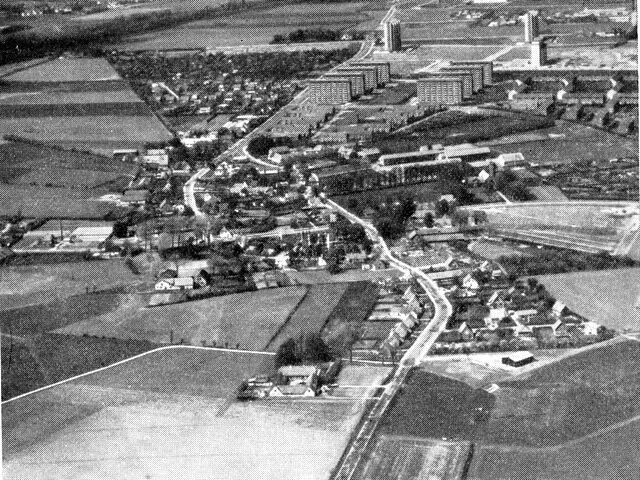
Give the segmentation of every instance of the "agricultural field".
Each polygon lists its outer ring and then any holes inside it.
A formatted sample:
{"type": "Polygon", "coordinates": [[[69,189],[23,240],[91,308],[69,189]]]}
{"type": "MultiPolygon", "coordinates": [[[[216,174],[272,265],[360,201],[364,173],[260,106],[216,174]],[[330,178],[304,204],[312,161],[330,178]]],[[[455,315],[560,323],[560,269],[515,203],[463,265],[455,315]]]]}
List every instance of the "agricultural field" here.
{"type": "Polygon", "coordinates": [[[117,208],[113,201],[101,198],[103,194],[88,190],[73,190],[66,188],[40,187],[34,187],[27,185],[19,185],[3,184],[0,189],[0,211],[4,216],[21,215],[28,218],[59,218],[82,219],[102,219],[117,208]]]}
{"type": "Polygon", "coordinates": [[[27,337],[2,337],[2,400],[58,382],[158,347],[159,346],[146,341],[109,339],[52,334],[41,334],[27,337]]]}
{"type": "Polygon", "coordinates": [[[480,445],[474,453],[468,478],[480,480],[504,479],[517,477],[535,480],[577,480],[592,479],[613,480],[637,478],[640,473],[640,464],[638,460],[638,451],[640,451],[640,421],[637,420],[561,446],[541,449],[506,448],[492,445],[480,445]]]}
{"type": "Polygon", "coordinates": [[[59,82],[82,81],[97,81],[116,80],[121,79],[117,73],[105,59],[99,58],[59,58],[36,66],[3,76],[1,80],[11,82],[59,82]]]}
{"type": "Polygon", "coordinates": [[[345,352],[357,337],[366,319],[376,303],[380,288],[378,284],[368,281],[350,283],[326,322],[322,335],[329,346],[336,352],[345,352]]]}
{"type": "Polygon", "coordinates": [[[371,190],[349,194],[341,195],[332,195],[332,199],[347,209],[351,200],[356,200],[359,205],[365,206],[369,205],[374,206],[385,202],[390,198],[399,198],[407,196],[411,197],[417,202],[434,202],[438,200],[441,195],[449,192],[442,189],[438,189],[438,184],[435,182],[423,183],[371,190]]]}
{"type": "Polygon", "coordinates": [[[303,332],[309,333],[321,331],[332,312],[347,289],[349,284],[345,283],[328,283],[311,286],[302,300],[296,309],[282,326],[275,337],[271,341],[267,347],[267,351],[276,351],[278,347],[288,339],[291,338],[297,339],[303,332]]]}
{"type": "Polygon", "coordinates": [[[168,141],[171,137],[170,133],[128,86],[106,60],[99,58],[62,58],[38,64],[2,77],[3,82],[0,86],[0,134],[5,135],[9,134],[24,138],[92,151],[109,156],[117,148],[139,148],[148,141],[168,141]]]}
{"type": "Polygon", "coordinates": [[[141,283],[141,278],[133,274],[121,259],[105,261],[41,264],[22,266],[3,266],[0,270],[0,311],[61,300],[71,296],[85,293],[87,286],[97,285],[101,290],[141,283]]]}
{"type": "Polygon", "coordinates": [[[391,436],[384,435],[378,438],[370,457],[353,478],[360,480],[373,480],[387,478],[392,478],[401,480],[445,478],[455,480],[464,478],[465,465],[471,452],[471,444],[467,442],[454,442],[431,439],[419,439],[411,437],[391,436]]]}
{"type": "Polygon", "coordinates": [[[213,48],[217,47],[268,44],[273,40],[274,35],[283,35],[299,29],[327,29],[347,31],[361,29],[373,29],[385,13],[383,3],[362,1],[353,3],[332,3],[329,9],[325,3],[306,3],[282,5],[269,8],[254,9],[221,17],[195,21],[164,30],[129,37],[109,47],[120,50],[160,50],[213,48]]]}
{"type": "Polygon", "coordinates": [[[364,281],[374,281],[387,278],[398,278],[404,274],[400,271],[395,269],[375,270],[368,270],[350,269],[335,274],[331,274],[325,270],[291,271],[286,271],[285,273],[289,281],[295,285],[311,285],[329,283],[344,283],[364,281]]]}
{"type": "Polygon", "coordinates": [[[608,327],[621,331],[640,331],[640,309],[636,308],[637,299],[640,294],[640,285],[638,281],[640,274],[640,268],[605,270],[589,272],[581,272],[539,276],[539,280],[553,296],[567,305],[570,309],[583,316],[608,327]]]}
{"type": "Polygon", "coordinates": [[[135,294],[120,295],[118,307],[109,312],[78,321],[55,332],[78,335],[91,335],[127,339],[147,340],[156,343],[169,343],[172,331],[174,342],[183,341],[188,344],[199,345],[203,343],[231,346],[249,350],[261,350],[267,346],[280,327],[303,299],[307,289],[302,286],[226,295],[221,297],[147,308],[149,295],[135,294]]]}
{"type": "Polygon", "coordinates": [[[427,61],[440,60],[463,61],[470,61],[483,60],[488,57],[495,55],[505,49],[506,47],[499,45],[494,46],[484,45],[464,45],[453,44],[449,45],[421,45],[414,50],[411,54],[422,56],[427,61]]]}
{"type": "Polygon", "coordinates": [[[235,400],[235,393],[241,379],[271,369],[271,357],[240,352],[226,353],[183,348],[153,353],[141,358],[3,405],[3,479],[87,478],[108,478],[116,468],[122,479],[155,478],[198,479],[208,477],[215,470],[216,477],[225,479],[326,478],[344,450],[352,430],[363,412],[365,400],[359,398],[320,402],[288,400],[261,402],[240,402],[235,400]]]}
{"type": "Polygon", "coordinates": [[[80,152],[67,151],[42,145],[31,144],[19,142],[0,143],[0,182],[17,185],[22,185],[63,188],[89,188],[104,192],[113,191],[121,192],[135,176],[138,170],[138,166],[130,164],[80,152]]]}
{"type": "Polygon", "coordinates": [[[405,435],[420,438],[440,438],[445,437],[449,440],[466,440],[474,438],[487,420],[494,403],[494,397],[481,389],[475,389],[461,382],[420,370],[412,370],[404,387],[394,400],[389,411],[380,424],[380,433],[388,435],[405,435]]]}

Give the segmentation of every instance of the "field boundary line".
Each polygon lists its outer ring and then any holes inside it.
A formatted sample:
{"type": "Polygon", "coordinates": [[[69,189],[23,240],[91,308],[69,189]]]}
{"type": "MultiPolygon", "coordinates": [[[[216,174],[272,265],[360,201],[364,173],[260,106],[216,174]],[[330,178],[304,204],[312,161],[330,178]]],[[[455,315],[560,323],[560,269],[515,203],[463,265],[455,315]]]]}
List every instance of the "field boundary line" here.
{"type": "Polygon", "coordinates": [[[78,379],[84,377],[133,361],[150,354],[162,351],[178,349],[185,349],[211,351],[266,355],[271,356],[276,355],[273,352],[233,349],[214,347],[207,347],[187,345],[170,345],[157,348],[114,363],[61,381],[30,391],[0,402],[0,406],[11,402],[55,387],[78,379]]]}
{"type": "Polygon", "coordinates": [[[302,303],[307,297],[311,290],[312,286],[308,285],[305,285],[306,289],[304,294],[297,303],[287,316],[284,322],[281,323],[279,327],[276,331],[272,336],[264,347],[265,351],[268,351],[268,349],[283,330],[285,326],[289,323],[292,317],[299,308],[302,303]]]}

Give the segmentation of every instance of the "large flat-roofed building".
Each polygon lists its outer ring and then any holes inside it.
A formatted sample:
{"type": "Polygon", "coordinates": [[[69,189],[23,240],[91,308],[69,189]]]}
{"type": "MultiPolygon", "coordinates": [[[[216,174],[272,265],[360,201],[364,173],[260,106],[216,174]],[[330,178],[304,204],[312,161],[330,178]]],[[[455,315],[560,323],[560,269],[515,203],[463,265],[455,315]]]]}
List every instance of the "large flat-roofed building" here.
{"type": "Polygon", "coordinates": [[[390,64],[389,62],[379,62],[369,61],[371,62],[364,61],[352,63],[351,62],[350,66],[359,67],[375,67],[377,70],[377,79],[378,85],[383,85],[389,82],[391,77],[390,64]]]}
{"type": "Polygon", "coordinates": [[[323,79],[317,79],[309,81],[309,101],[316,104],[333,105],[340,105],[351,101],[353,98],[350,79],[330,79],[327,78],[323,79]]]}
{"type": "Polygon", "coordinates": [[[387,52],[398,52],[401,48],[401,26],[399,20],[392,20],[383,24],[384,31],[384,47],[387,52]]]}
{"type": "Polygon", "coordinates": [[[388,167],[406,164],[435,161],[442,152],[442,150],[433,149],[435,150],[415,151],[381,155],[378,160],[377,165],[380,167],[388,167]]]}
{"type": "Polygon", "coordinates": [[[455,71],[445,71],[431,72],[425,73],[423,78],[459,78],[462,82],[462,95],[464,99],[472,97],[474,91],[473,86],[473,77],[472,73],[464,71],[455,71]]]}
{"type": "Polygon", "coordinates": [[[335,69],[335,72],[353,72],[360,73],[364,75],[364,84],[365,91],[369,91],[375,89],[378,85],[379,82],[378,77],[378,71],[377,67],[373,66],[343,66],[335,69]]]}
{"type": "Polygon", "coordinates": [[[487,147],[478,147],[469,143],[464,143],[464,144],[445,146],[440,158],[449,158],[447,159],[459,158],[464,162],[468,162],[484,160],[491,154],[491,150],[487,147]]]}
{"type": "Polygon", "coordinates": [[[323,78],[334,79],[347,79],[351,82],[352,96],[357,97],[363,94],[365,90],[364,83],[365,82],[363,74],[358,72],[332,72],[325,74],[323,78]]]}
{"type": "Polygon", "coordinates": [[[471,65],[475,66],[477,65],[482,66],[483,70],[483,82],[484,86],[493,84],[493,62],[489,61],[452,61],[451,64],[452,66],[465,65],[471,65]]]}
{"type": "Polygon", "coordinates": [[[472,74],[473,78],[473,91],[476,92],[484,88],[484,68],[480,65],[453,65],[446,67],[442,68],[441,71],[453,71],[457,70],[462,71],[466,71],[472,74]]]}
{"type": "Polygon", "coordinates": [[[458,77],[439,77],[433,76],[419,79],[417,83],[417,97],[419,102],[434,106],[447,105],[454,105],[462,102],[463,98],[463,79],[458,77]]]}

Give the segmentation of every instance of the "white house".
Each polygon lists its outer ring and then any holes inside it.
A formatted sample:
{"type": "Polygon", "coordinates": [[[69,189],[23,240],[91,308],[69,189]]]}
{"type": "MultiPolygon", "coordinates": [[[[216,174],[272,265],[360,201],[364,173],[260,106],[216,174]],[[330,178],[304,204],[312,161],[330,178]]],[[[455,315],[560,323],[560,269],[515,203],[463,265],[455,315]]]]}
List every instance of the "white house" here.
{"type": "Polygon", "coordinates": [[[194,288],[194,281],[192,277],[181,277],[179,278],[171,278],[163,279],[156,283],[155,290],[188,290],[194,288]]]}

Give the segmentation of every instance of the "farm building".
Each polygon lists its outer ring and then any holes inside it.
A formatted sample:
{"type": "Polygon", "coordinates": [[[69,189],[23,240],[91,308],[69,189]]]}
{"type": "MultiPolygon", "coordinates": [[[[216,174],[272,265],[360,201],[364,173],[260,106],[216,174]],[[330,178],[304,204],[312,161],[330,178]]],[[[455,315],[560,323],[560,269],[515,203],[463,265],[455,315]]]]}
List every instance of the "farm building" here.
{"type": "Polygon", "coordinates": [[[186,290],[194,288],[194,279],[191,277],[187,277],[183,278],[169,278],[163,279],[156,283],[155,288],[157,290],[186,290]]]}
{"type": "Polygon", "coordinates": [[[524,351],[522,352],[516,352],[512,353],[507,356],[502,358],[502,364],[513,367],[521,367],[531,363],[535,360],[533,355],[529,352],[524,351]]]}

